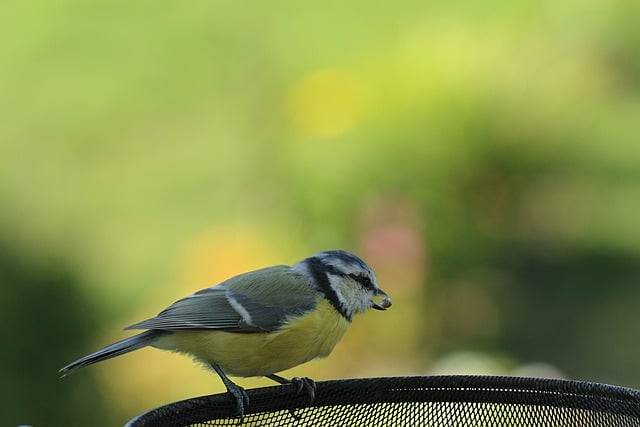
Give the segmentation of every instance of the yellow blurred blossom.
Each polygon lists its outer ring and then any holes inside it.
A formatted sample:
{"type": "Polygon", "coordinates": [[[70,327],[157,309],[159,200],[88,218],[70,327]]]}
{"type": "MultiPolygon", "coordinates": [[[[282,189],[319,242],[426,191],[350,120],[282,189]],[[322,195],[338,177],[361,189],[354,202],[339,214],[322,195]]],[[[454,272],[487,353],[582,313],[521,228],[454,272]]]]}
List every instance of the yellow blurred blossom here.
{"type": "Polygon", "coordinates": [[[288,118],[296,127],[309,136],[329,138],[338,136],[352,129],[365,115],[367,108],[367,99],[365,87],[362,80],[344,70],[333,68],[314,72],[293,85],[290,89],[286,101],[286,110],[288,118]]]}

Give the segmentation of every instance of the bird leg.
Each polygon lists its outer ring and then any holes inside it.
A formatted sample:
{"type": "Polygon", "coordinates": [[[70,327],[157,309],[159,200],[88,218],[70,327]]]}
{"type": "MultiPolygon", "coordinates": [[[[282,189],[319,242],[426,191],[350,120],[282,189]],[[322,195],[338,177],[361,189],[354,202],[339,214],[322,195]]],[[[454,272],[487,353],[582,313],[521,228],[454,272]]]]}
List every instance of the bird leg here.
{"type": "Polygon", "coordinates": [[[230,380],[226,375],[219,365],[214,363],[210,365],[216,372],[220,377],[224,384],[228,392],[232,397],[235,401],[238,415],[240,416],[240,420],[239,424],[243,424],[242,423],[244,416],[244,411],[249,405],[249,397],[245,390],[230,380]]]}

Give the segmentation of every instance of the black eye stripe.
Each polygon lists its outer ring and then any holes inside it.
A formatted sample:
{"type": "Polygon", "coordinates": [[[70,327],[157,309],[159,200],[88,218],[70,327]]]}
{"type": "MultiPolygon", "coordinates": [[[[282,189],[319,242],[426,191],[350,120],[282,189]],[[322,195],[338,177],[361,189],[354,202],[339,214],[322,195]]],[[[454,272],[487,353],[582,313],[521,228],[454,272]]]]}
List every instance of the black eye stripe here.
{"type": "Polygon", "coordinates": [[[359,274],[350,273],[350,274],[346,275],[348,276],[362,285],[364,288],[369,289],[373,289],[374,287],[372,282],[370,278],[367,276],[359,274]]]}
{"type": "Polygon", "coordinates": [[[328,263],[312,258],[309,260],[313,260],[313,264],[317,264],[322,266],[323,270],[328,274],[341,277],[348,277],[359,283],[363,287],[366,289],[372,290],[376,289],[372,281],[368,275],[360,273],[346,273],[340,270],[334,266],[328,263]]]}

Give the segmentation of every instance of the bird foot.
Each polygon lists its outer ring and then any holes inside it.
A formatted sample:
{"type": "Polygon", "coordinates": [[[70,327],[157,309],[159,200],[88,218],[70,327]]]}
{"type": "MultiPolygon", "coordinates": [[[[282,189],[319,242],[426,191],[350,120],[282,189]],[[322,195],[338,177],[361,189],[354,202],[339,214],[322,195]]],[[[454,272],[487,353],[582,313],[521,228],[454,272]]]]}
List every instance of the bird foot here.
{"type": "MultiPolygon", "coordinates": [[[[280,384],[293,384],[296,388],[296,394],[300,395],[304,390],[308,396],[310,401],[309,403],[313,403],[315,399],[316,389],[316,385],[315,381],[310,378],[306,377],[295,377],[290,380],[287,379],[274,374],[267,375],[267,377],[280,384]]],[[[288,411],[295,420],[299,421],[301,418],[294,409],[288,409],[288,411]]]]}
{"type": "Polygon", "coordinates": [[[238,423],[239,425],[243,423],[245,408],[248,408],[249,404],[249,397],[245,390],[241,387],[237,385],[232,383],[227,385],[227,389],[233,400],[235,400],[237,413],[240,418],[238,423]]]}
{"type": "Polygon", "coordinates": [[[291,383],[297,387],[297,395],[305,391],[309,397],[310,403],[313,403],[315,399],[316,385],[315,381],[313,379],[306,377],[295,377],[291,379],[291,383]]]}

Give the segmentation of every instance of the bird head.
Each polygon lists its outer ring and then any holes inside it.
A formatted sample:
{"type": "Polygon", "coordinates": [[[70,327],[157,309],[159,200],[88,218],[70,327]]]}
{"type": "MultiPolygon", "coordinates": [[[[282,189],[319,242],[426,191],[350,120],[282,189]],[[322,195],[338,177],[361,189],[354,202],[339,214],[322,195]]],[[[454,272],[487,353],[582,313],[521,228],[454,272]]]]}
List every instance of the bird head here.
{"type": "Polygon", "coordinates": [[[343,316],[350,320],[354,314],[361,313],[371,308],[378,310],[385,310],[391,306],[391,298],[378,287],[375,273],[363,260],[351,253],[341,250],[332,250],[320,252],[298,263],[293,268],[310,276],[313,284],[333,305],[343,316]]]}

